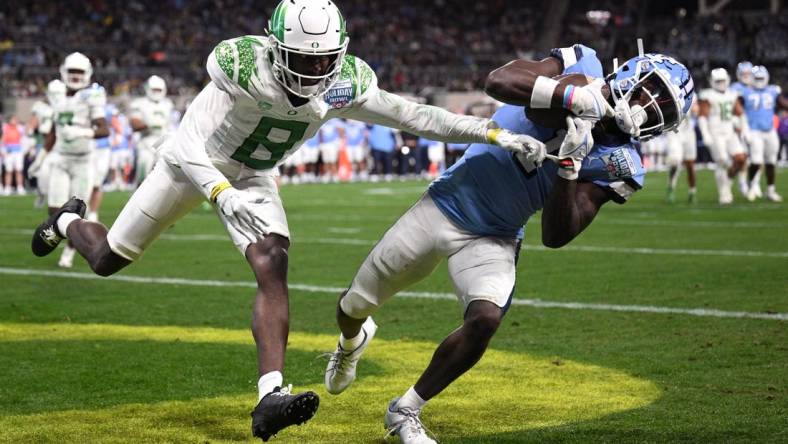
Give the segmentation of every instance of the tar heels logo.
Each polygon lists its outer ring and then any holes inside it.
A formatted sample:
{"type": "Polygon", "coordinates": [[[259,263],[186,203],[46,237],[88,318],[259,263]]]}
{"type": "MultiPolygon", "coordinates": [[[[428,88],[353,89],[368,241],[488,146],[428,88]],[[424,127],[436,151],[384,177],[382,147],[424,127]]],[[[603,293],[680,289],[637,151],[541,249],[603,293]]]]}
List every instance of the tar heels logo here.
{"type": "Polygon", "coordinates": [[[334,86],[325,94],[325,101],[331,108],[341,108],[350,104],[353,98],[354,88],[352,82],[348,80],[349,81],[344,81],[336,82],[334,86]]]}

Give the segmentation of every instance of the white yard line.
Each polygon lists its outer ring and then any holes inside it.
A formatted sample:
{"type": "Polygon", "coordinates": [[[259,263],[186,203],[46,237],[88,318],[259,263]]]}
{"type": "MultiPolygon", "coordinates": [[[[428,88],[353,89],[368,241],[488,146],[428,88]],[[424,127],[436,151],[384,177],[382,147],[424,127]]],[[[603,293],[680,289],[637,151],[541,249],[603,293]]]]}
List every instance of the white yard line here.
{"type": "MultiPolygon", "coordinates": [[[[711,256],[734,257],[755,257],[778,258],[788,258],[788,252],[783,251],[737,250],[711,249],[686,249],[664,248],[634,247],[593,246],[583,245],[569,245],[556,250],[537,244],[524,244],[523,248],[527,251],[556,251],[633,254],[648,255],[711,256]]],[[[378,240],[368,240],[352,238],[322,237],[300,237],[296,235],[291,240],[293,244],[318,244],[341,245],[372,246],[376,244],[378,240]]],[[[172,241],[229,241],[229,236],[221,234],[165,234],[160,235],[161,239],[172,241]]],[[[27,236],[32,235],[32,230],[22,229],[10,230],[0,230],[0,234],[23,235],[27,236]]]]}
{"type": "MultiPolygon", "coordinates": [[[[703,317],[775,320],[788,321],[788,313],[764,313],[697,308],[677,308],[669,307],[568,302],[546,301],[538,299],[513,299],[512,305],[542,308],[550,308],[645,313],[686,315],[703,317]]],[[[230,281],[141,276],[117,275],[105,278],[89,273],[28,269],[0,267],[0,275],[12,275],[90,280],[105,280],[123,282],[166,285],[177,285],[211,287],[233,287],[256,288],[256,283],[252,281],[230,281]]],[[[343,291],[344,287],[335,287],[290,283],[289,288],[300,291],[314,293],[321,293],[336,295],[343,291]]],[[[453,293],[403,291],[399,293],[399,297],[447,300],[457,300],[453,293]]]]}

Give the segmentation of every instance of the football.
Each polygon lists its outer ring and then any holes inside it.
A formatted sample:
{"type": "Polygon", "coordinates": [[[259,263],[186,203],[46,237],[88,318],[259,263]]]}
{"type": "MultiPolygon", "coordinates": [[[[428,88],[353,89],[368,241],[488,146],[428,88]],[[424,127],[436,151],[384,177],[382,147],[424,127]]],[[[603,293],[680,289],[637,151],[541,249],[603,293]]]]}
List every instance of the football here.
{"type": "MultiPolygon", "coordinates": [[[[532,109],[526,106],[525,111],[526,117],[533,122],[546,127],[556,129],[566,129],[566,124],[565,119],[571,113],[567,110],[563,109],[532,109]]],[[[554,77],[559,83],[564,85],[569,84],[580,86],[588,85],[588,80],[586,76],[582,74],[567,74],[554,77]]]]}

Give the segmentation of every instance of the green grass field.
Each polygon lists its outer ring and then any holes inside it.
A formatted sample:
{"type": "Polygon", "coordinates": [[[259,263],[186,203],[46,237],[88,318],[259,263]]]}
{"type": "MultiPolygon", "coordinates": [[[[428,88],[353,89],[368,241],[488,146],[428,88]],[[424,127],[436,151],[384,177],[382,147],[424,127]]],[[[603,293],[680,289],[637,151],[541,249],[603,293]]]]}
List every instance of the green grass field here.
{"type": "MultiPolygon", "coordinates": [[[[710,171],[700,174],[700,204],[663,204],[665,174],[649,174],[646,187],[624,206],[608,204],[590,228],[564,250],[548,250],[540,246],[538,215],[530,222],[518,272],[517,299],[482,362],[427,406],[421,418],[443,443],[600,442],[788,442],[788,204],[738,202],[727,208],[718,207],[710,171]]],[[[32,209],[32,197],[0,198],[0,442],[131,442],[251,442],[249,413],[256,401],[255,347],[248,329],[254,290],[253,276],[212,212],[198,209],[173,227],[137,262],[112,279],[93,278],[81,257],[65,277],[56,266],[58,253],[39,259],[29,252],[30,232],[42,220],[44,211],[32,209]]],[[[394,299],[377,314],[378,335],[359,366],[360,377],[348,391],[335,398],[322,387],[324,363],[317,355],[333,349],[337,334],[333,320],[337,289],[346,286],[373,243],[426,188],[426,182],[285,187],[282,191],[293,238],[290,259],[291,334],[284,380],[298,389],[315,389],[322,398],[317,416],[304,426],[284,430],[272,443],[380,443],[385,433],[382,421],[387,402],[413,384],[437,343],[461,322],[460,306],[445,295],[452,290],[443,266],[408,294],[394,299]]],[[[129,195],[110,193],[100,216],[111,222],[129,195]]],[[[788,175],[783,171],[781,193],[788,197],[788,175]]]]}

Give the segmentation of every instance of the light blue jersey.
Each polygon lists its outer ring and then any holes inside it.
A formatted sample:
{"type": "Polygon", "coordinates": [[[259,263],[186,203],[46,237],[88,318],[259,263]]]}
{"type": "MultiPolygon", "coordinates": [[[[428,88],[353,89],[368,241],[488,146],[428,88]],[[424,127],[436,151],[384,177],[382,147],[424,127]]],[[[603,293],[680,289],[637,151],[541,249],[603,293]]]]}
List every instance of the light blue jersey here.
{"type": "Polygon", "coordinates": [[[774,127],[774,123],[775,107],[777,98],[780,94],[780,87],[775,85],[769,85],[762,89],[757,89],[753,87],[748,87],[743,91],[742,96],[744,103],[744,107],[750,129],[762,131],[771,131],[774,127]]]}
{"type": "Polygon", "coordinates": [[[745,84],[737,81],[730,86],[730,88],[734,91],[741,97],[745,96],[744,95],[745,90],[749,88],[750,87],[745,84]]]}
{"type": "Polygon", "coordinates": [[[312,149],[317,149],[319,145],[319,132],[318,132],[311,138],[304,142],[304,146],[307,148],[312,149]]]}
{"type": "Polygon", "coordinates": [[[109,129],[109,136],[101,138],[95,139],[95,145],[96,149],[107,149],[111,147],[110,138],[114,132],[114,128],[112,127],[111,123],[113,116],[118,112],[114,105],[108,103],[105,107],[105,119],[109,129]]]}
{"type": "Polygon", "coordinates": [[[359,146],[364,145],[366,138],[367,129],[365,124],[362,122],[351,120],[347,120],[345,123],[345,128],[346,142],[347,146],[351,147],[355,147],[359,146]]]}
{"type": "Polygon", "coordinates": [[[385,126],[379,125],[373,125],[369,133],[369,140],[370,146],[373,150],[385,152],[393,152],[396,145],[396,141],[393,130],[385,126]]]}
{"type": "MultiPolygon", "coordinates": [[[[553,162],[547,161],[539,169],[522,165],[513,154],[493,145],[477,144],[471,145],[462,158],[431,185],[428,191],[438,207],[457,226],[474,234],[511,237],[523,237],[523,227],[530,216],[543,207],[552,189],[558,168],[553,162]]],[[[643,187],[645,171],[640,158],[630,139],[622,135],[616,140],[597,141],[582,165],[579,180],[592,182],[608,190],[613,200],[622,204],[636,190],[643,187]]],[[[517,133],[526,134],[549,144],[555,150],[561,143],[556,130],[537,125],[526,117],[524,107],[506,105],[497,111],[492,119],[501,127],[517,133]]],[[[579,73],[598,78],[603,76],[601,65],[593,50],[580,44],[567,48],[554,49],[550,54],[564,63],[564,74],[579,73]]]]}
{"type": "Polygon", "coordinates": [[[340,119],[333,118],[327,121],[321,126],[319,131],[321,143],[335,143],[339,141],[340,135],[340,130],[344,125],[340,119]]]}

